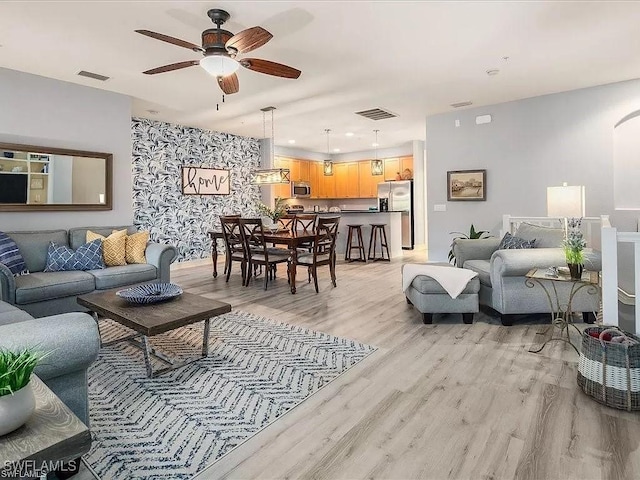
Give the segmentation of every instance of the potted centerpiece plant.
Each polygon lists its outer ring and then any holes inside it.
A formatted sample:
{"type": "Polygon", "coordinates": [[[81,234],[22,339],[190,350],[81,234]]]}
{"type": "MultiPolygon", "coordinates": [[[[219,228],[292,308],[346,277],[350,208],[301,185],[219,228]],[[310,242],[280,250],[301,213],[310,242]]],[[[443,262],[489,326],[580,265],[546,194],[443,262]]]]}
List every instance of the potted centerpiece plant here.
{"type": "Polygon", "coordinates": [[[580,227],[582,219],[580,218],[572,218],[567,220],[567,232],[566,237],[563,242],[563,247],[567,264],[570,272],[571,278],[577,280],[581,279],[584,265],[584,253],[583,251],[586,246],[586,241],[580,227]]]}
{"type": "Polygon", "coordinates": [[[274,207],[273,209],[263,203],[259,203],[257,207],[259,212],[263,217],[267,217],[273,223],[268,227],[277,228],[278,220],[284,216],[287,212],[287,205],[285,200],[278,196],[275,200],[274,207]]]}
{"type": "Polygon", "coordinates": [[[9,350],[0,349],[0,435],[4,435],[15,430],[24,424],[32,414],[35,408],[35,397],[32,389],[31,378],[32,372],[40,361],[46,356],[31,349],[24,349],[16,352],[9,350]]]}

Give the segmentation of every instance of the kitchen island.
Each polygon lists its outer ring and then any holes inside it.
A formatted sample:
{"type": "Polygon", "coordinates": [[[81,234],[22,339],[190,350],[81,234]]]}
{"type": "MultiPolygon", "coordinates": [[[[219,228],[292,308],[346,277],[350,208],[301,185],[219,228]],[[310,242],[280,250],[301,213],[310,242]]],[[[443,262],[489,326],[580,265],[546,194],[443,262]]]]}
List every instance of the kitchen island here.
{"type": "Polygon", "coordinates": [[[382,212],[375,210],[343,210],[339,212],[304,212],[307,213],[316,213],[320,216],[340,216],[339,234],[336,243],[336,250],[340,259],[343,259],[346,249],[348,228],[347,224],[361,224],[363,238],[365,251],[365,255],[368,255],[369,243],[371,231],[371,224],[386,224],[385,228],[390,257],[395,258],[403,256],[402,245],[402,240],[401,211],[396,211],[382,212]]]}

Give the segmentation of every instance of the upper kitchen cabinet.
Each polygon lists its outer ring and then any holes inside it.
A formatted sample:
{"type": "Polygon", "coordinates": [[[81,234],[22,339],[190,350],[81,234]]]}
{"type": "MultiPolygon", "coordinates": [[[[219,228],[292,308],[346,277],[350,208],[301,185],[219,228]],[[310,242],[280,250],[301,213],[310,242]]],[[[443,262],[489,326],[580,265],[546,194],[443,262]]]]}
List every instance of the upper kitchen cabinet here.
{"type": "Polygon", "coordinates": [[[294,159],[288,159],[290,163],[291,177],[290,177],[292,182],[297,182],[301,181],[310,182],[310,162],[306,160],[294,159]]]}
{"type": "MultiPolygon", "coordinates": [[[[291,187],[289,182],[285,184],[278,184],[274,185],[274,193],[275,197],[286,198],[291,198],[291,187]]],[[[291,159],[283,157],[274,157],[274,168],[278,168],[287,169],[291,170],[291,159]]]]}
{"type": "Polygon", "coordinates": [[[359,198],[358,162],[348,162],[346,163],[334,163],[335,189],[335,198],[359,198]]]}
{"type": "Polygon", "coordinates": [[[311,189],[311,198],[320,198],[320,177],[323,173],[322,166],[322,162],[309,161],[309,181],[311,189]]]}
{"type": "Polygon", "coordinates": [[[377,184],[383,180],[383,175],[378,175],[374,176],[371,172],[371,161],[367,160],[358,162],[359,196],[361,198],[377,198],[377,184]]]}
{"type": "Polygon", "coordinates": [[[411,178],[413,178],[413,156],[406,156],[400,158],[400,172],[403,176],[407,169],[411,172],[411,178]]]}
{"type": "Polygon", "coordinates": [[[384,161],[384,180],[386,181],[395,180],[397,175],[400,171],[400,158],[385,158],[384,161]]]}

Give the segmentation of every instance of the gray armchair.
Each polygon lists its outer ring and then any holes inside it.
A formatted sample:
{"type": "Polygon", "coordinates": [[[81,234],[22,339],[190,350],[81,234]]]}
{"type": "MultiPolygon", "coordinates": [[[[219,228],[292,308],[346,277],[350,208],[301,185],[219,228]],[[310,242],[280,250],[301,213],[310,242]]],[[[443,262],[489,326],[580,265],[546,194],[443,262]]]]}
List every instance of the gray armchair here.
{"type": "MultiPolygon", "coordinates": [[[[552,266],[566,266],[564,251],[560,248],[545,248],[498,250],[500,238],[475,239],[457,239],[453,241],[453,249],[457,266],[475,271],[479,274],[480,284],[479,300],[481,305],[486,305],[500,313],[503,325],[512,325],[516,314],[550,313],[552,308],[546,294],[540,286],[533,284],[529,287],[525,282],[527,272],[534,268],[546,268],[552,266]]],[[[584,316],[598,311],[599,305],[599,296],[591,294],[584,288],[573,297],[572,312],[582,312],[584,316]]],[[[585,253],[585,268],[595,271],[601,271],[601,257],[598,251],[587,249],[585,253]]],[[[559,299],[568,298],[572,284],[556,282],[559,299]]]]}
{"type": "Polygon", "coordinates": [[[4,302],[0,302],[0,348],[18,349],[32,347],[44,352],[51,352],[34,371],[54,393],[88,426],[89,422],[87,379],[87,369],[97,357],[100,346],[100,339],[96,322],[89,314],[76,312],[57,315],[35,319],[26,312],[4,302]]]}

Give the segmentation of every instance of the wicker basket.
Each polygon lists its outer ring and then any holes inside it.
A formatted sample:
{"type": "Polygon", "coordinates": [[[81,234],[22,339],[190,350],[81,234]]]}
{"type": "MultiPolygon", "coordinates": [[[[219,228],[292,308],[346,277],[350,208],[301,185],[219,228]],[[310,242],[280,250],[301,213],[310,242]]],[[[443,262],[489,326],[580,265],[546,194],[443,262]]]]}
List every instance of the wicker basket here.
{"type": "Polygon", "coordinates": [[[577,381],[582,390],[597,401],[611,407],[629,411],[640,410],[640,337],[609,327],[591,327],[584,330],[582,340],[582,346],[578,368],[577,381]],[[639,342],[631,346],[603,340],[607,332],[617,336],[623,335],[630,339],[639,342]],[[597,334],[599,338],[591,336],[592,332],[597,334]]]}

